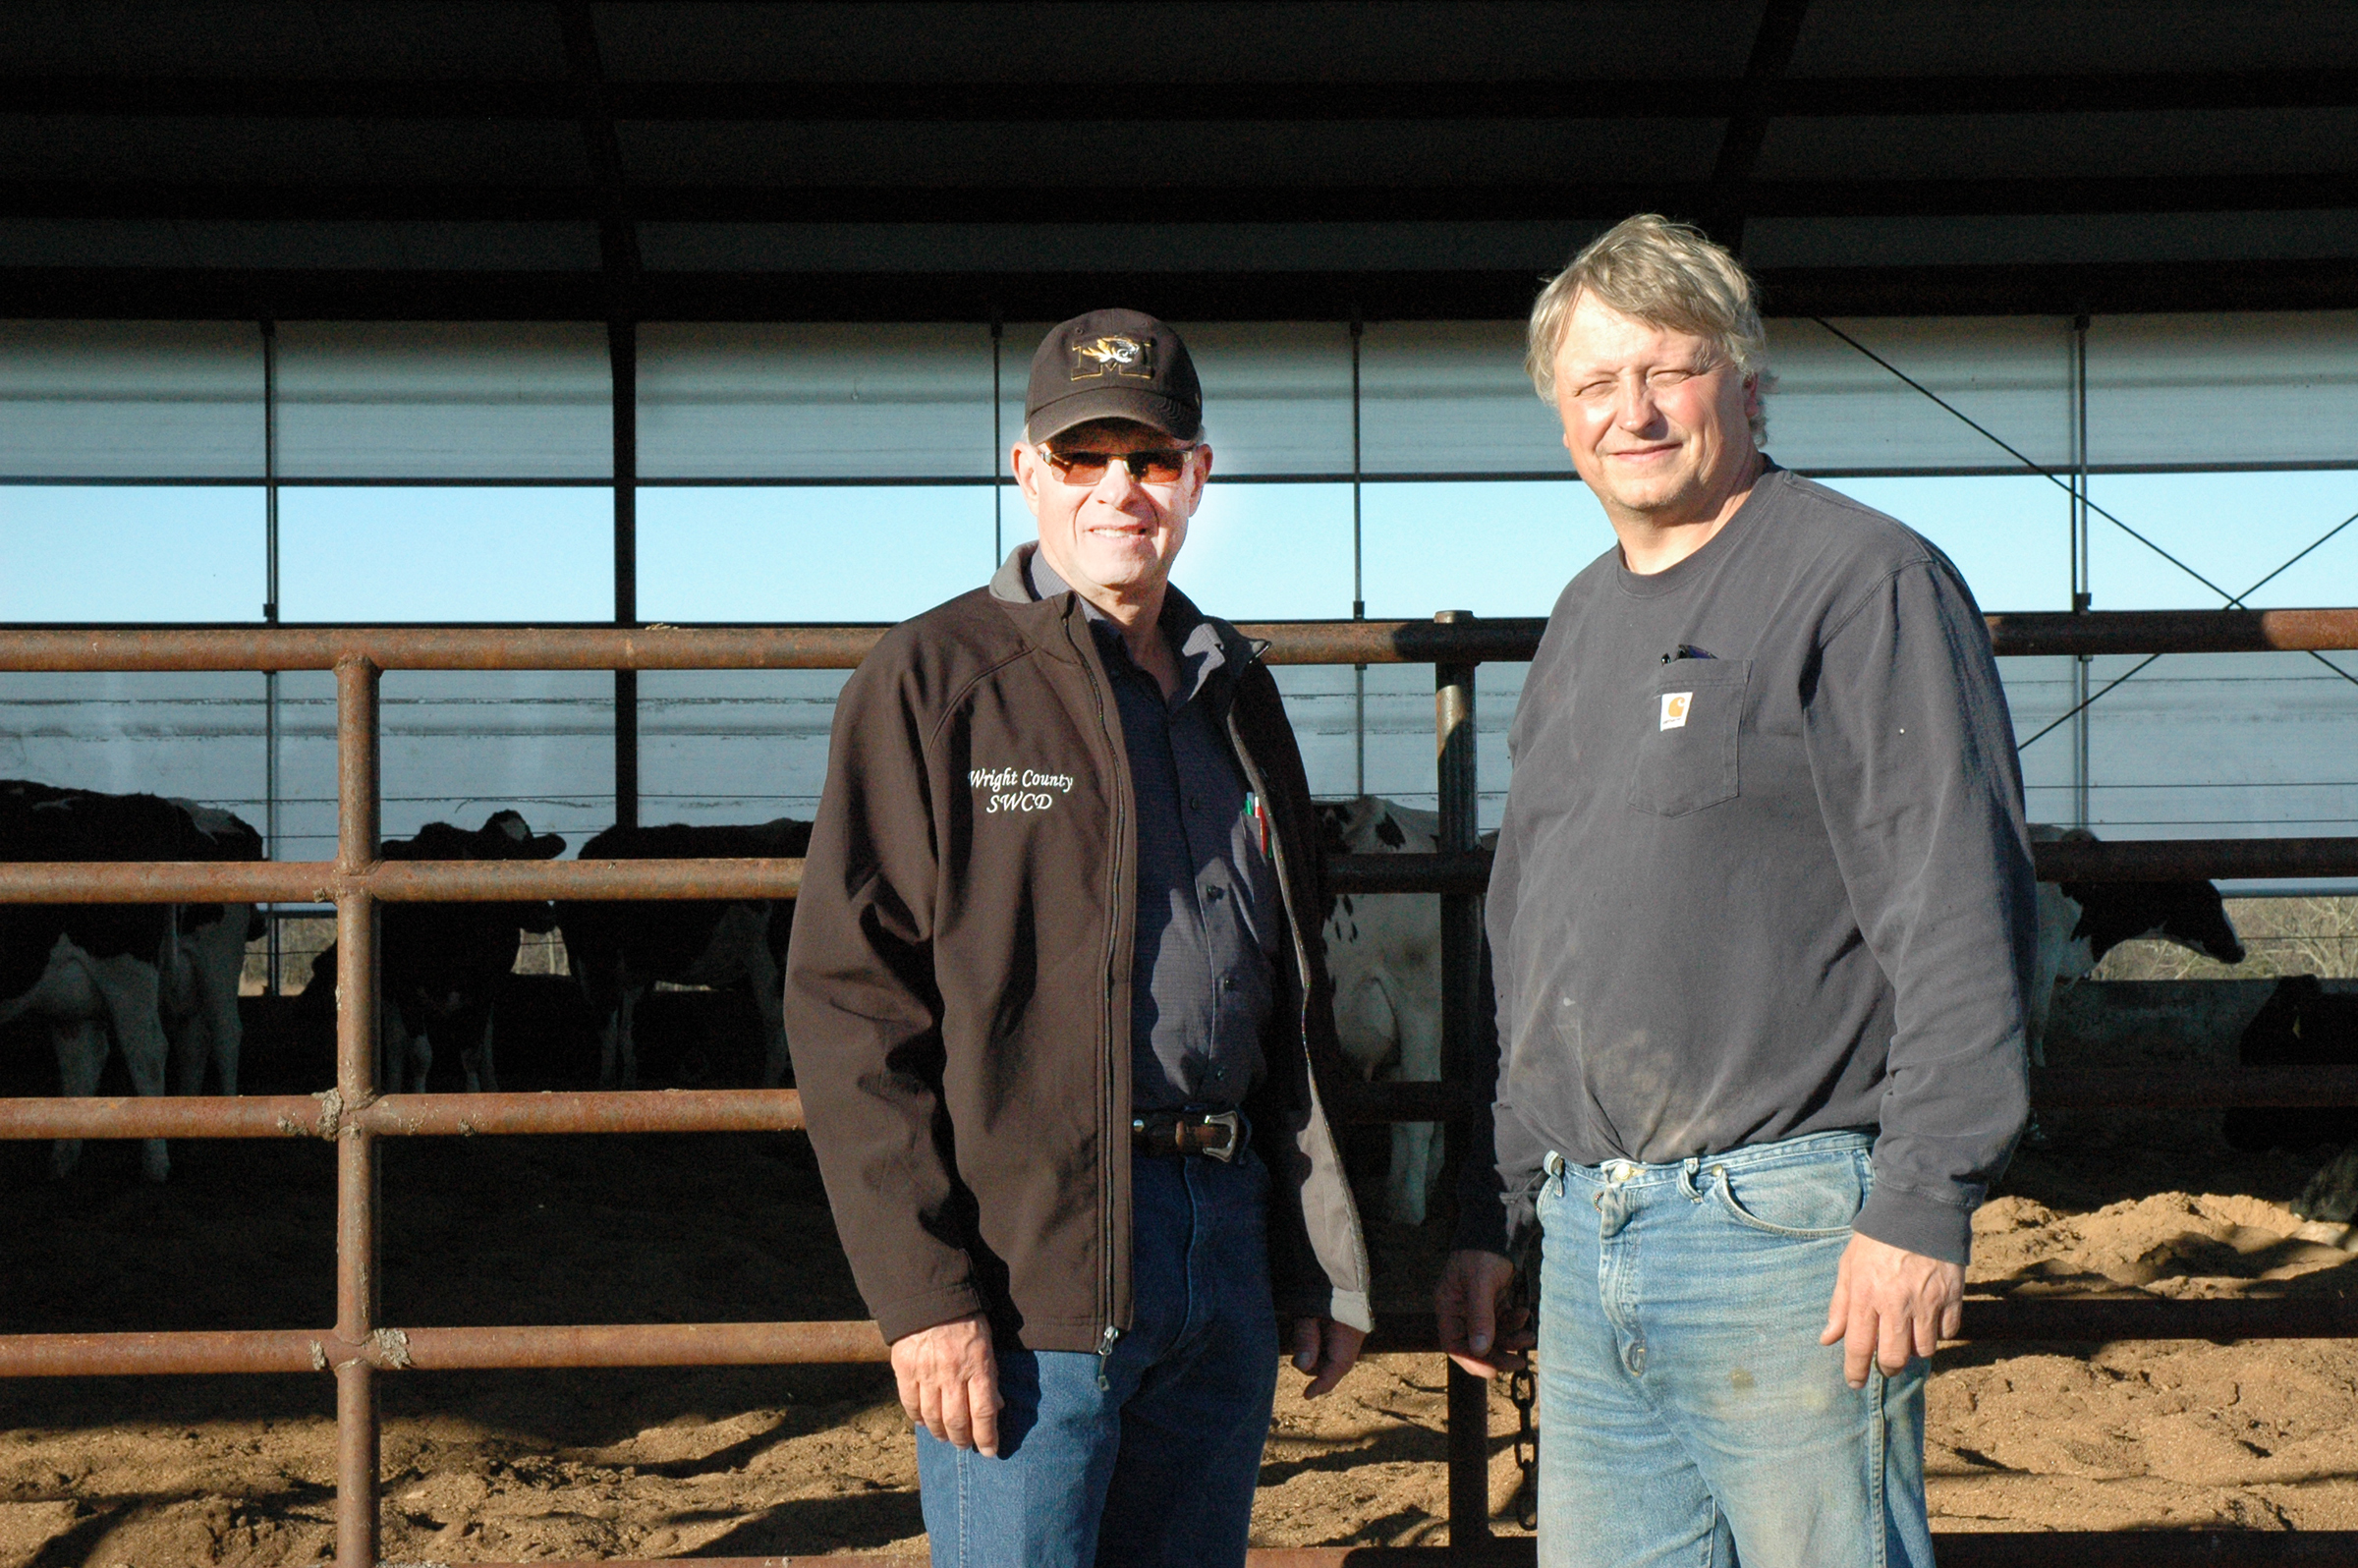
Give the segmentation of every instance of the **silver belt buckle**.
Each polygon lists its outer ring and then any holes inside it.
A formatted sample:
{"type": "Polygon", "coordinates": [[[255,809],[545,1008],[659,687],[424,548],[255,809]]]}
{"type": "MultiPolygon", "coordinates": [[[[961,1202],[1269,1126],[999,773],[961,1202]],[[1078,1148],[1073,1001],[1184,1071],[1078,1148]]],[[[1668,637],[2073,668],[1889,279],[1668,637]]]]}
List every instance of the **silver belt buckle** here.
{"type": "Polygon", "coordinates": [[[1241,1131],[1239,1114],[1234,1110],[1204,1115],[1201,1125],[1225,1127],[1228,1134],[1227,1142],[1219,1148],[1206,1148],[1202,1153],[1224,1162],[1231,1162],[1236,1152],[1241,1131]]]}

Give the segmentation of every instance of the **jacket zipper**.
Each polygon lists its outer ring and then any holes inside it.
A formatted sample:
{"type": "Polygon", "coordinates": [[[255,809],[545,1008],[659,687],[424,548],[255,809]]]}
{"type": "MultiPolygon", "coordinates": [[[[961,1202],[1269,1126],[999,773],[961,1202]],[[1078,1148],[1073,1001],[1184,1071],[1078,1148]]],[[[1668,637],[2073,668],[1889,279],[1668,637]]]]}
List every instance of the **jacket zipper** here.
{"type": "MultiPolygon", "coordinates": [[[[1115,1070],[1127,1070],[1127,1064],[1101,1063],[1099,1106],[1100,1147],[1107,1151],[1100,1168],[1100,1300],[1104,1325],[1097,1354],[1099,1391],[1107,1390],[1107,1360],[1122,1330],[1115,1323],[1115,1231],[1112,1191],[1115,1178],[1111,1160],[1128,1147],[1127,1129],[1116,1129],[1112,1105],[1115,1070]]],[[[1113,793],[1114,809],[1109,857],[1108,937],[1105,967],[1107,978],[1101,1035],[1109,1049],[1114,1030],[1114,969],[1121,920],[1120,877],[1126,829],[1124,797],[1118,786],[1113,793]]],[[[1095,705],[1101,733],[1106,740],[1118,776],[1126,767],[1126,754],[1107,724],[1104,697],[1086,652],[1076,646],[1095,705]]],[[[1065,633],[1071,641],[1071,627],[1068,619],[1065,633]]],[[[1118,1002],[1127,1006],[1126,994],[1118,1002]]]]}

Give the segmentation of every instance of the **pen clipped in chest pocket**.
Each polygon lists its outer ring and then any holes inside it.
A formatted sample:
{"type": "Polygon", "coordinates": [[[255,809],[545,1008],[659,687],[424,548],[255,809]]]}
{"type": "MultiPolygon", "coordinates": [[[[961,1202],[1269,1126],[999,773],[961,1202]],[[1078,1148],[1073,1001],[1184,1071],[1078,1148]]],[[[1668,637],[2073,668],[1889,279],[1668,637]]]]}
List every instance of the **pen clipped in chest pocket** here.
{"type": "Polygon", "coordinates": [[[1685,658],[1663,666],[1652,687],[1628,802],[1635,809],[1665,816],[1683,815],[1735,798],[1739,793],[1739,733],[1750,668],[1750,660],[1685,658]]]}

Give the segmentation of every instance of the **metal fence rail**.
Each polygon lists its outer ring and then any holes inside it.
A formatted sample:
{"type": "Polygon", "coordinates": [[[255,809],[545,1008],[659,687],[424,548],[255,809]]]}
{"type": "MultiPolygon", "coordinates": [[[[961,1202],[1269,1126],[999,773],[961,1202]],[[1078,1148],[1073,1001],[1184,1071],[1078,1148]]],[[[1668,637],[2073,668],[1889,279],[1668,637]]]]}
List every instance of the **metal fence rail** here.
{"type": "MultiPolygon", "coordinates": [[[[790,860],[387,864],[380,859],[379,677],[385,669],[652,669],[842,668],[857,664],[883,631],[871,626],[726,628],[277,628],[0,629],[0,671],[335,670],[337,682],[338,851],[333,862],[220,865],[146,863],[0,864],[0,902],[332,902],[337,931],[336,1086],[315,1096],[0,1100],[0,1137],[320,1137],[337,1148],[337,1316],[332,1328],[228,1332],[0,1335],[0,1376],[271,1372],[332,1374],[337,1387],[337,1558],[340,1568],[375,1568],[379,1532],[377,1376],[411,1371],[879,1361],[885,1350],[871,1323],[836,1322],[403,1328],[380,1322],[377,1296],[377,1140],[387,1137],[796,1129],[803,1119],[794,1091],[380,1096],[377,1092],[377,904],[410,901],[789,897],[799,884],[801,863],[790,860]]],[[[1447,611],[1433,622],[1315,622],[1247,626],[1271,643],[1270,663],[1434,663],[1442,854],[1341,859],[1331,868],[1338,891],[1433,891],[1443,895],[1444,1083],[1370,1087],[1346,1109],[1354,1120],[1443,1120],[1452,1126],[1450,1159],[1467,1158],[1463,1130],[1487,1064],[1479,1060],[1480,911],[1488,859],[1475,848],[1474,669],[1481,661],[1529,659],[1544,623],[1477,620],[1447,611]]],[[[2167,1302],[2048,1299],[1969,1302],[1965,1336],[1981,1341],[2358,1335],[2358,1307],[2329,1299],[2167,1302]]],[[[2358,649],[2358,609],[1991,616],[2000,654],[2358,649]]],[[[2052,880],[2358,874],[2358,838],[2040,845],[2040,871],[2052,880]]],[[[2330,1538],[2147,1538],[2130,1553],[2116,1537],[1944,1537],[1943,1557],[1958,1562],[2284,1563],[2348,1559],[2358,1538],[2339,1538],[2339,1555],[2306,1553],[2330,1538]],[[1975,1541],[2008,1541],[2002,1557],[1975,1541]]],[[[2048,1104],[2166,1106],[2358,1101],[2358,1069],[2247,1072],[2214,1084],[2148,1085],[2116,1075],[2049,1073],[2039,1083],[2048,1104]]],[[[1465,1561],[1528,1562],[1527,1545],[1488,1542],[1488,1387],[1450,1368],[1450,1555],[1465,1561]]],[[[1325,1548],[1254,1553],[1263,1566],[1432,1561],[1432,1549],[1325,1548]]],[[[1371,1350],[1432,1349],[1432,1320],[1417,1314],[1380,1319],[1371,1350]]]]}

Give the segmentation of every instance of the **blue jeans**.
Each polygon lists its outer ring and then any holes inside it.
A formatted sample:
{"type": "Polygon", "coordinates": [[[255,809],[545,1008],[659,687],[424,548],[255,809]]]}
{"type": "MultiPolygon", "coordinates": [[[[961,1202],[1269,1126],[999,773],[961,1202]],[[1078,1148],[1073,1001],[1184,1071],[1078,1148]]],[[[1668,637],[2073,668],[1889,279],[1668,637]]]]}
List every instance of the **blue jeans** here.
{"type": "Polygon", "coordinates": [[[1554,1155],[1537,1206],[1544,1237],[1538,1368],[1543,1447],[1540,1483],[1540,1561],[1546,1568],[1932,1568],[1923,1481],[1924,1362],[1854,1391],[1844,1382],[1842,1347],[1819,1345],[1839,1260],[1872,1181],[1868,1137],[1832,1132],[1669,1164],[1568,1165],[1554,1155]]]}
{"type": "Polygon", "coordinates": [[[999,1346],[996,1359],[1005,1407],[999,1418],[1000,1455],[992,1459],[917,1432],[922,1504],[935,1568],[1083,1568],[1087,1565],[1241,1565],[1276,1381],[1278,1341],[1265,1254],[1266,1172],[1247,1148],[1230,1165],[1201,1156],[1133,1156],[1133,1322],[1108,1357],[999,1346]]]}

